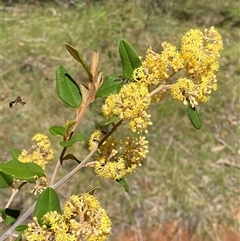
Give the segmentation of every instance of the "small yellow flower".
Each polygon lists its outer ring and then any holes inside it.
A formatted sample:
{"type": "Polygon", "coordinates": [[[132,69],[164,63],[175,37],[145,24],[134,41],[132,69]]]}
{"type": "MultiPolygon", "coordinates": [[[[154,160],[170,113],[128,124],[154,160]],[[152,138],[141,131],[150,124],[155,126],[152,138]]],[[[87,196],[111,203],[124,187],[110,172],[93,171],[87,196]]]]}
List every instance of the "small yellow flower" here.
{"type": "Polygon", "coordinates": [[[24,235],[27,241],[44,241],[46,240],[46,236],[47,232],[44,225],[44,227],[41,227],[38,222],[36,217],[34,217],[33,220],[33,222],[28,224],[28,228],[24,231],[24,235]]]}

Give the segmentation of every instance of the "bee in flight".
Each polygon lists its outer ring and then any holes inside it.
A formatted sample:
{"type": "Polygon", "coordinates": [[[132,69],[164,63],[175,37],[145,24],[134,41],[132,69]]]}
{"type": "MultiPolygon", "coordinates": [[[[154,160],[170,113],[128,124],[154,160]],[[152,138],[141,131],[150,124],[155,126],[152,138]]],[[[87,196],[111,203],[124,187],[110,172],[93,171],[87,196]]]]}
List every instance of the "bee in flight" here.
{"type": "Polygon", "coordinates": [[[118,76],[120,77],[118,78],[113,81],[118,82],[125,83],[126,84],[131,82],[131,80],[122,76],[118,76]]]}
{"type": "Polygon", "coordinates": [[[13,102],[12,100],[9,104],[10,109],[11,108],[18,103],[22,105],[25,105],[27,103],[21,100],[23,99],[19,96],[17,96],[17,97],[13,102]]]}

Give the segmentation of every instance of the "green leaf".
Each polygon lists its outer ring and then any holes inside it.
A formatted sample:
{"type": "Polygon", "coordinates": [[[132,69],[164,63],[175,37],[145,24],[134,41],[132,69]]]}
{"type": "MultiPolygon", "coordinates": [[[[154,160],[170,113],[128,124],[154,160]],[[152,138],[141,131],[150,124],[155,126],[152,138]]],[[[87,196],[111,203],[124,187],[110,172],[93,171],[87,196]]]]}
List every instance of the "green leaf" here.
{"type": "Polygon", "coordinates": [[[24,232],[28,227],[28,225],[20,225],[16,227],[15,230],[15,231],[23,233],[21,232],[24,232]]]}
{"type": "Polygon", "coordinates": [[[22,235],[21,234],[13,241],[22,241],[22,235]]]}
{"type": "Polygon", "coordinates": [[[13,180],[12,176],[9,175],[5,173],[1,172],[0,173],[0,188],[7,188],[12,185],[13,181],[13,180]]]}
{"type": "Polygon", "coordinates": [[[69,131],[76,122],[76,120],[72,120],[68,121],[65,128],[67,133],[69,132],[69,131]]]}
{"type": "Polygon", "coordinates": [[[66,71],[64,67],[60,65],[57,69],[56,74],[56,86],[58,95],[61,100],[68,105],[74,108],[78,108],[80,106],[82,99],[81,95],[80,90],[77,84],[72,78],[66,71]]]}
{"type": "Polygon", "coordinates": [[[138,54],[135,50],[132,45],[125,40],[121,40],[119,44],[119,51],[121,59],[122,65],[123,76],[129,79],[131,79],[132,78],[133,70],[141,66],[142,64],[138,54]]]}
{"type": "Polygon", "coordinates": [[[87,141],[87,139],[85,135],[80,133],[75,133],[71,139],[67,141],[63,142],[60,142],[60,145],[64,147],[69,147],[73,145],[74,143],[82,141],[87,141]]]}
{"type": "Polygon", "coordinates": [[[7,209],[0,209],[0,213],[2,213],[2,218],[4,219],[4,223],[5,225],[9,225],[15,222],[15,220],[19,217],[20,213],[20,211],[18,210],[6,208],[7,209]]]}
{"type": "Polygon", "coordinates": [[[6,225],[10,225],[15,222],[16,219],[12,217],[7,215],[4,220],[4,224],[6,225]]]}
{"type": "Polygon", "coordinates": [[[193,126],[197,129],[201,129],[202,125],[202,123],[199,115],[197,111],[196,107],[191,107],[189,102],[188,107],[188,115],[191,122],[193,126]]]}
{"type": "Polygon", "coordinates": [[[99,125],[101,126],[105,126],[113,123],[118,120],[118,116],[114,115],[111,117],[111,118],[105,121],[100,123],[99,125]]]}
{"type": "Polygon", "coordinates": [[[53,211],[56,211],[61,214],[61,210],[58,196],[54,189],[47,187],[40,195],[37,201],[36,206],[34,212],[34,216],[36,216],[41,226],[43,221],[42,218],[47,212],[53,211]]]}
{"type": "Polygon", "coordinates": [[[86,63],[82,56],[79,53],[74,47],[67,43],[65,43],[65,45],[68,51],[72,56],[73,57],[80,63],[81,63],[87,73],[89,77],[89,79],[92,79],[92,75],[89,68],[86,63]]]}
{"type": "Polygon", "coordinates": [[[108,133],[111,129],[113,125],[112,124],[116,121],[118,120],[118,116],[114,115],[111,117],[111,118],[105,121],[100,123],[99,126],[100,130],[104,133],[108,133]]]}
{"type": "Polygon", "coordinates": [[[10,153],[13,159],[18,159],[18,157],[21,153],[22,152],[16,149],[12,149],[11,148],[10,153]]]}
{"type": "Polygon", "coordinates": [[[106,76],[103,83],[97,91],[96,96],[99,97],[107,97],[111,94],[115,94],[119,92],[119,91],[123,85],[123,83],[114,80],[118,79],[118,76],[111,75],[107,75],[109,76],[106,76]]]}
{"type": "Polygon", "coordinates": [[[120,179],[116,181],[121,184],[124,188],[127,193],[129,193],[129,187],[127,183],[126,182],[124,177],[123,177],[120,179]]]}
{"type": "Polygon", "coordinates": [[[65,136],[65,127],[59,126],[51,126],[49,129],[49,131],[52,135],[57,136],[65,136]]]}
{"type": "Polygon", "coordinates": [[[45,174],[42,168],[38,165],[34,163],[22,163],[15,159],[13,159],[8,162],[2,163],[0,163],[0,171],[17,179],[24,180],[31,179],[35,177],[36,176],[41,177],[45,175],[45,174]]]}

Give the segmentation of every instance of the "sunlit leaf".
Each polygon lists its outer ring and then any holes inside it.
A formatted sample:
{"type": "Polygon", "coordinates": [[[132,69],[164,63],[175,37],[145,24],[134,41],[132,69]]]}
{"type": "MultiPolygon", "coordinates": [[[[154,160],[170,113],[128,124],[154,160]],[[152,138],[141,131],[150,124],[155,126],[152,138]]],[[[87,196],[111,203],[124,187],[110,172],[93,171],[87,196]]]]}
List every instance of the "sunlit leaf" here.
{"type": "Polygon", "coordinates": [[[36,205],[34,212],[34,216],[36,216],[38,220],[38,221],[41,225],[43,221],[42,218],[46,213],[52,211],[56,211],[61,214],[61,210],[58,196],[54,189],[47,187],[47,188],[43,190],[38,199],[36,205]]]}
{"type": "Polygon", "coordinates": [[[122,65],[123,76],[129,79],[131,79],[132,78],[133,70],[141,66],[142,64],[138,54],[131,44],[129,43],[125,40],[121,40],[119,44],[119,51],[121,59],[122,65]]]}
{"type": "Polygon", "coordinates": [[[77,84],[67,72],[64,67],[60,65],[57,69],[56,74],[56,86],[58,95],[61,100],[68,105],[74,108],[78,108],[80,106],[82,99],[81,95],[80,90],[77,84]]]}

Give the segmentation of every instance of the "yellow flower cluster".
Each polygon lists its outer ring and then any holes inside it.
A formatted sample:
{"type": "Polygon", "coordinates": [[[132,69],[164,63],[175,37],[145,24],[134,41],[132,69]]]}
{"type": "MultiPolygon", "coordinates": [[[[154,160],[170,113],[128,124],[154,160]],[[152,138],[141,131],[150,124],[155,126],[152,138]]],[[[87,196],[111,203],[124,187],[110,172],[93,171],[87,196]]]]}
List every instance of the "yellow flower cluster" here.
{"type": "Polygon", "coordinates": [[[212,27],[209,30],[205,28],[204,33],[197,29],[188,31],[183,37],[181,44],[181,55],[184,62],[185,76],[178,79],[177,83],[173,86],[172,91],[172,95],[176,100],[181,101],[186,105],[188,100],[193,108],[197,104],[203,103],[209,100],[212,90],[217,90],[217,82],[215,73],[219,67],[218,63],[219,53],[223,46],[222,39],[218,32],[212,27]]]}
{"type": "Polygon", "coordinates": [[[118,116],[119,120],[130,120],[129,128],[134,132],[147,132],[147,126],[152,124],[150,121],[150,115],[146,111],[150,104],[151,100],[149,95],[147,86],[137,83],[133,82],[128,84],[127,84],[122,87],[118,94],[112,94],[106,99],[105,103],[102,107],[102,111],[104,116],[108,119],[114,115],[118,116]]]}
{"type": "Polygon", "coordinates": [[[188,31],[182,38],[181,43],[181,52],[176,51],[176,47],[169,43],[165,42],[161,45],[163,50],[160,54],[156,53],[149,48],[146,54],[146,57],[142,64],[142,66],[134,70],[133,79],[136,81],[147,84],[148,88],[152,90],[158,86],[162,87],[152,96],[152,101],[161,101],[166,91],[171,89],[171,93],[173,98],[186,104],[189,101],[192,107],[200,103],[206,102],[209,98],[212,91],[217,89],[216,78],[215,72],[217,71],[219,67],[218,63],[219,53],[223,46],[222,39],[219,33],[212,26],[209,30],[206,28],[203,32],[197,29],[188,31]],[[176,73],[179,73],[175,84],[169,83],[176,73]]]}
{"type": "MultiPolygon", "coordinates": [[[[217,86],[215,73],[218,69],[218,59],[220,50],[223,48],[222,39],[218,32],[212,27],[208,30],[201,31],[197,29],[188,31],[182,38],[180,52],[173,44],[166,42],[162,42],[162,49],[161,53],[155,53],[151,47],[147,50],[145,59],[142,61],[142,65],[133,71],[132,82],[124,85],[117,94],[112,94],[106,99],[105,103],[102,107],[102,113],[108,119],[116,115],[119,121],[128,121],[130,129],[139,136],[142,133],[147,133],[148,126],[152,124],[147,110],[152,102],[158,102],[162,100],[166,92],[170,90],[173,98],[186,104],[189,102],[192,107],[208,100],[212,90],[216,90],[217,86]]],[[[96,174],[102,177],[118,180],[125,175],[132,173],[146,156],[148,147],[144,137],[132,138],[117,140],[110,136],[99,149],[99,153],[96,158],[95,170],[96,174]]],[[[102,139],[103,135],[100,131],[94,133],[90,139],[90,150],[102,139]]]]}
{"type": "MultiPolygon", "coordinates": [[[[31,139],[37,143],[32,146],[32,150],[30,154],[25,150],[22,151],[18,158],[19,161],[25,163],[31,163],[29,162],[35,163],[42,167],[43,171],[45,169],[45,165],[53,160],[54,157],[53,152],[49,138],[46,135],[42,134],[37,134],[31,139]]],[[[31,192],[35,194],[42,192],[43,188],[47,186],[48,185],[46,177],[43,177],[36,179],[34,188],[31,192]]],[[[15,180],[13,185],[17,185],[19,181],[15,180]]]]}
{"type": "Polygon", "coordinates": [[[103,137],[104,135],[102,131],[98,130],[94,131],[91,135],[89,139],[89,149],[91,152],[94,148],[99,142],[103,137]]]}
{"type": "Polygon", "coordinates": [[[44,170],[46,164],[51,162],[52,161],[54,157],[52,147],[51,149],[51,144],[49,139],[46,135],[42,134],[37,134],[31,139],[36,142],[36,144],[32,146],[32,149],[31,154],[27,154],[29,153],[25,150],[24,149],[20,155],[19,154],[18,160],[21,162],[27,163],[32,162],[37,164],[43,168],[44,170]]]}
{"type": "MultiPolygon", "coordinates": [[[[94,167],[95,173],[99,176],[104,178],[108,178],[118,180],[126,175],[133,173],[137,167],[141,165],[141,161],[145,158],[148,152],[148,141],[145,140],[145,137],[141,136],[136,138],[130,137],[124,138],[117,140],[111,135],[99,148],[99,152],[96,156],[96,163],[94,167]]],[[[90,142],[90,146],[94,146],[91,144],[90,142]]]]}
{"type": "Polygon", "coordinates": [[[147,84],[148,87],[157,86],[155,85],[165,84],[169,77],[183,68],[183,61],[180,54],[176,49],[176,47],[169,43],[163,41],[162,46],[163,50],[162,50],[161,54],[155,53],[150,46],[146,53],[146,57],[142,64],[142,66],[134,70],[133,77],[134,80],[143,83],[147,84]]]}
{"type": "Polygon", "coordinates": [[[63,210],[63,214],[60,214],[55,211],[46,213],[43,218],[44,225],[42,227],[38,224],[36,219],[34,219],[35,223],[28,224],[28,229],[23,233],[28,241],[46,241],[50,240],[61,241],[102,241],[106,240],[110,233],[111,229],[111,221],[108,216],[105,210],[101,208],[101,206],[98,200],[95,196],[86,193],[80,196],[75,195],[71,196],[64,206],[63,210]]]}

